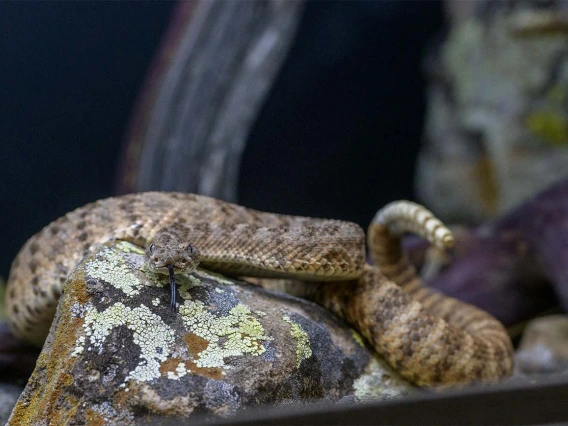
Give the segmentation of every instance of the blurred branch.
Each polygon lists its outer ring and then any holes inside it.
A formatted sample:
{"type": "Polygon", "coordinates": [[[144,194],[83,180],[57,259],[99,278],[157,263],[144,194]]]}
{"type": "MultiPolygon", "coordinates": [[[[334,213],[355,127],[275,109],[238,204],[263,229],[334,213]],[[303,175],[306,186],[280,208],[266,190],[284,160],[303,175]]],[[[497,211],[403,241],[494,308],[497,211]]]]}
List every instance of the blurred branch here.
{"type": "Polygon", "coordinates": [[[235,201],[240,160],[249,131],[286,55],[300,19],[304,2],[273,0],[246,2],[203,1],[183,2],[176,14],[186,17],[173,22],[173,27],[162,48],[161,55],[133,120],[126,144],[119,185],[119,192],[151,190],[173,190],[195,192],[235,201]]]}

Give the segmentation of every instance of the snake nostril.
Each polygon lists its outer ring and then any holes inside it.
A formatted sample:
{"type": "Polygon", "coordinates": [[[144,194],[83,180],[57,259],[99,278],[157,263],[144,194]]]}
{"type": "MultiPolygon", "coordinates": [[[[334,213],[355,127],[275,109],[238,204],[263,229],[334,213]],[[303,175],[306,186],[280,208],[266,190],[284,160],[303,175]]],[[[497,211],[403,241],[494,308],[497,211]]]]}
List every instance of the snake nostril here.
{"type": "Polygon", "coordinates": [[[153,258],[153,261],[157,263],[159,260],[159,259],[157,256],[153,258]]]}

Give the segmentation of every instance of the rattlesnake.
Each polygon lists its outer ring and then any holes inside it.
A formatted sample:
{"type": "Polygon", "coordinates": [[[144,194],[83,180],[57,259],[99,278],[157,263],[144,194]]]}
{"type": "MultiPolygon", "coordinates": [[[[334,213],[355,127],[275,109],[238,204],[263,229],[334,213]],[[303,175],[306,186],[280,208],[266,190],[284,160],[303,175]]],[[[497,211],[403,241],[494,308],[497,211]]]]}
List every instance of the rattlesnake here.
{"type": "Polygon", "coordinates": [[[13,262],[8,282],[6,309],[9,323],[14,333],[23,340],[40,346],[47,335],[63,285],[72,269],[99,245],[112,239],[125,240],[146,248],[148,255],[157,262],[162,255],[150,244],[166,233],[199,249],[202,267],[233,276],[250,276],[289,278],[304,281],[307,294],[346,319],[364,335],[376,351],[407,379],[422,386],[445,385],[476,380],[496,380],[510,374],[512,369],[512,346],[503,325],[488,314],[474,307],[431,291],[421,286],[414,269],[409,265],[400,248],[400,232],[414,231],[441,247],[452,245],[451,232],[421,206],[408,202],[395,202],[380,210],[369,227],[368,240],[371,255],[377,266],[365,264],[365,238],[363,230],[356,224],[334,220],[318,219],[261,212],[204,196],[180,193],[148,192],[104,199],[77,209],[51,223],[27,241],[13,262]],[[308,281],[326,281],[312,286],[308,281]]]}

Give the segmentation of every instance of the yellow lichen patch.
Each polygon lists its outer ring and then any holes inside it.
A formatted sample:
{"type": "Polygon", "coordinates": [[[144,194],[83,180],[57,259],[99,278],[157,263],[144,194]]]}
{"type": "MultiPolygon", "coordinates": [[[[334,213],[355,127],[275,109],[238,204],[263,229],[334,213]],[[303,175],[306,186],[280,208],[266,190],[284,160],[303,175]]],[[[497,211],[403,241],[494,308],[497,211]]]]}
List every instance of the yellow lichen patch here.
{"type": "Polygon", "coordinates": [[[69,292],[68,287],[73,287],[75,303],[79,306],[86,304],[92,297],[88,291],[84,284],[86,279],[83,269],[76,269],[68,278],[63,285],[63,293],[69,292]],[[78,286],[77,283],[82,283],[78,286]]]}
{"type": "Polygon", "coordinates": [[[479,199],[482,204],[483,210],[493,214],[497,214],[499,206],[500,197],[499,196],[500,183],[495,169],[495,165],[493,160],[487,153],[483,153],[473,164],[473,168],[471,169],[472,175],[478,186],[479,199]]]}
{"type": "Polygon", "coordinates": [[[225,357],[249,355],[258,356],[263,354],[266,350],[262,343],[270,339],[264,334],[264,329],[258,320],[253,315],[249,308],[241,304],[232,308],[227,316],[216,316],[208,311],[206,306],[200,301],[185,300],[183,305],[179,307],[179,312],[185,324],[192,333],[208,342],[207,347],[198,353],[195,363],[198,368],[229,368],[224,361],[225,357]],[[225,338],[222,344],[220,342],[221,338],[225,338]]]}
{"type": "MultiPolygon", "coordinates": [[[[165,275],[157,273],[148,269],[146,265],[143,263],[140,269],[144,274],[144,276],[147,280],[146,284],[150,286],[159,287],[163,287],[168,285],[169,281],[167,281],[165,275]]],[[[176,282],[180,279],[178,275],[176,282]]]]}
{"type": "Polygon", "coordinates": [[[312,351],[310,345],[309,337],[299,324],[292,321],[289,316],[283,315],[283,320],[291,325],[291,333],[292,337],[296,340],[297,344],[296,351],[296,367],[299,367],[302,361],[302,360],[310,358],[312,355],[312,351]]]}
{"type": "Polygon", "coordinates": [[[565,116],[558,112],[552,111],[535,111],[526,117],[526,125],[528,129],[548,143],[554,146],[562,146],[568,144],[568,121],[565,116]]]}
{"type": "Polygon", "coordinates": [[[131,379],[141,381],[146,381],[160,377],[160,363],[166,360],[170,351],[170,347],[174,342],[174,332],[172,328],[165,324],[159,316],[151,312],[148,307],[142,305],[132,309],[119,302],[100,312],[91,303],[86,306],[84,327],[86,339],[82,341],[78,340],[75,347],[74,354],[79,353],[83,350],[103,352],[105,340],[116,327],[124,326],[133,331],[133,343],[141,348],[140,361],[136,368],[127,375],[125,382],[131,379]]]}
{"type": "MultiPolygon", "coordinates": [[[[73,315],[61,315],[58,326],[55,330],[54,344],[48,352],[45,347],[39,357],[34,371],[28,383],[29,388],[41,390],[32,394],[28,400],[20,399],[13,411],[11,424],[35,424],[47,418],[54,424],[66,424],[74,417],[81,405],[81,400],[76,396],[67,392],[67,388],[73,385],[75,379],[71,373],[74,366],[74,358],[70,358],[69,354],[75,342],[83,320],[73,315]]],[[[71,284],[66,291],[60,309],[66,312],[70,309],[69,300],[87,300],[90,296],[86,293],[85,288],[82,274],[75,272],[68,280],[71,284]],[[69,293],[73,293],[73,298],[69,297],[69,293]]]]}
{"type": "Polygon", "coordinates": [[[202,285],[201,281],[192,275],[180,275],[177,280],[178,287],[178,291],[182,299],[190,299],[191,297],[189,293],[189,290],[195,287],[198,287],[202,285]]]}
{"type": "Polygon", "coordinates": [[[134,295],[139,294],[142,284],[138,278],[134,275],[129,267],[117,251],[104,246],[101,250],[101,255],[92,260],[87,262],[85,266],[86,275],[93,278],[101,280],[111,285],[129,295],[134,295]]]}
{"type": "Polygon", "coordinates": [[[131,385],[128,385],[116,390],[113,395],[111,404],[116,407],[125,407],[129,398],[130,386],[131,385]]]}
{"type": "Polygon", "coordinates": [[[65,386],[67,387],[72,385],[74,383],[74,379],[72,375],[67,373],[64,373],[61,375],[62,379],[61,383],[65,386]]]}
{"type": "Polygon", "coordinates": [[[106,424],[105,420],[103,418],[100,414],[95,411],[91,409],[87,409],[85,412],[86,426],[102,426],[106,424]]]}
{"type": "Polygon", "coordinates": [[[145,251],[141,248],[131,243],[124,241],[118,241],[115,245],[116,248],[121,251],[125,253],[132,253],[144,255],[145,251]]]}
{"type": "Polygon", "coordinates": [[[358,345],[364,348],[365,348],[365,343],[363,338],[356,330],[352,329],[351,328],[351,333],[354,340],[358,345]]]}

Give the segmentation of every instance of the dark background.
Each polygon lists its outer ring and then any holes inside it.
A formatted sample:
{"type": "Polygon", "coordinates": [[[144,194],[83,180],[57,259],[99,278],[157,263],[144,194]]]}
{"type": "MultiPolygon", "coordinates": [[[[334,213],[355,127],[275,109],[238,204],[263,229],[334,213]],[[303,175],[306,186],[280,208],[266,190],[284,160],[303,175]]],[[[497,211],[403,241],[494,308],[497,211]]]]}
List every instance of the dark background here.
{"type": "MultiPolygon", "coordinates": [[[[376,209],[389,200],[413,197],[413,175],[415,158],[420,140],[424,102],[421,63],[425,48],[442,26],[441,1],[368,2],[309,2],[296,40],[250,136],[243,160],[239,185],[240,200],[244,205],[272,211],[349,219],[366,226],[376,209]]],[[[123,136],[137,96],[175,4],[174,2],[62,2],[34,3],[0,2],[0,83],[1,91],[0,220],[1,226],[0,275],[7,277],[9,266],[19,247],[36,231],[69,210],[99,198],[112,195],[123,136]]]]}
{"type": "Polygon", "coordinates": [[[354,221],[366,228],[378,209],[390,201],[402,198],[414,198],[413,187],[415,160],[420,141],[425,102],[424,97],[423,60],[425,52],[441,30],[442,20],[441,2],[428,1],[401,1],[341,2],[309,2],[294,44],[269,97],[249,137],[242,164],[238,198],[243,204],[262,210],[354,221]]]}

